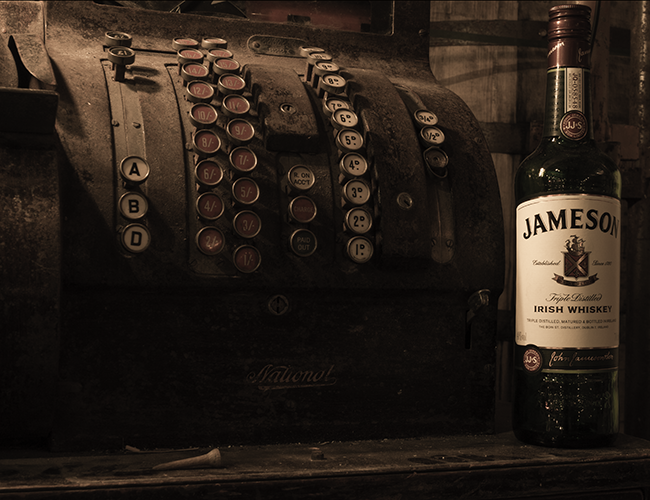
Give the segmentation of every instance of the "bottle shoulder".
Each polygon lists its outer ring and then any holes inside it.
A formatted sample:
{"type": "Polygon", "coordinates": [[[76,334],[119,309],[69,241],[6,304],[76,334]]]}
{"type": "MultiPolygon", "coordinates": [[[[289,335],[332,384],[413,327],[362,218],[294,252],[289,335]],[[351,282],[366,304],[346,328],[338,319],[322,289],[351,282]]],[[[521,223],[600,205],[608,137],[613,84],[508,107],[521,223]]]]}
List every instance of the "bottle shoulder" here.
{"type": "Polygon", "coordinates": [[[521,163],[515,175],[515,194],[517,203],[545,194],[560,193],[584,193],[604,195],[621,198],[621,177],[619,169],[611,158],[599,150],[593,140],[580,143],[559,140],[555,138],[544,138],[536,150],[521,163]]]}

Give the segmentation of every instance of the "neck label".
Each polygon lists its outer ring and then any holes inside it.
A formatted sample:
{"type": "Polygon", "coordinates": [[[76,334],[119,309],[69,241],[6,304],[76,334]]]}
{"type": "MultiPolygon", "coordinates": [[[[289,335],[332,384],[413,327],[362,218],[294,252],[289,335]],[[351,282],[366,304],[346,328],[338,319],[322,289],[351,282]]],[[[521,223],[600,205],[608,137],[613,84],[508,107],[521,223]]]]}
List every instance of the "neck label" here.
{"type": "Polygon", "coordinates": [[[590,121],[589,70],[577,67],[564,67],[548,70],[548,76],[545,127],[544,136],[560,136],[573,141],[580,141],[591,136],[590,121]]]}

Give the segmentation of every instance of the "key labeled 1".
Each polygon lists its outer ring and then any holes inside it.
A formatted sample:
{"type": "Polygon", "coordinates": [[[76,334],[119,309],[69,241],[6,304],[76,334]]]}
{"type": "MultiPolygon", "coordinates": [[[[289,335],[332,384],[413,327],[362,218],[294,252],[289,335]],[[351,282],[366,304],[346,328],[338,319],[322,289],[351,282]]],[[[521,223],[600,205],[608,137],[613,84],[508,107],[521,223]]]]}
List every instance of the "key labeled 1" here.
{"type": "Polygon", "coordinates": [[[372,257],[374,250],[372,242],[368,239],[364,237],[354,237],[348,241],[347,248],[347,253],[350,259],[357,264],[361,264],[369,262],[372,257]]]}

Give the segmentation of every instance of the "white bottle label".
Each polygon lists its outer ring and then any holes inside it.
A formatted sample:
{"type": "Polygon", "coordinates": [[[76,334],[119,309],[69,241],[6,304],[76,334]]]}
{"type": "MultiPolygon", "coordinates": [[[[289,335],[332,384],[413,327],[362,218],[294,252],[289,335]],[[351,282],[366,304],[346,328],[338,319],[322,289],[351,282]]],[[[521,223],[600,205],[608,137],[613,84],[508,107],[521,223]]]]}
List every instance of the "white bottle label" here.
{"type": "Polygon", "coordinates": [[[544,196],[520,204],[517,209],[516,327],[517,367],[530,371],[583,371],[613,369],[617,367],[617,350],[619,341],[620,251],[621,225],[619,200],[607,196],[573,194],[544,196]]]}

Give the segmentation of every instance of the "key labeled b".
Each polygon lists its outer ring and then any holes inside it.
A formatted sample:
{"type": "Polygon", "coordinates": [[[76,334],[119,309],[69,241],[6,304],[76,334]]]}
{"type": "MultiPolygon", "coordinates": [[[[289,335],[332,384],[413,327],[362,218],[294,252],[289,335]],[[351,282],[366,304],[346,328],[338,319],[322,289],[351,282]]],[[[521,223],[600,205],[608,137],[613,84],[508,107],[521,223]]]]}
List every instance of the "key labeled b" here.
{"type": "Polygon", "coordinates": [[[128,192],[121,196],[118,204],[120,212],[125,218],[132,220],[137,220],[142,218],[148,211],[148,203],[146,197],[140,193],[136,192],[128,192]]]}

